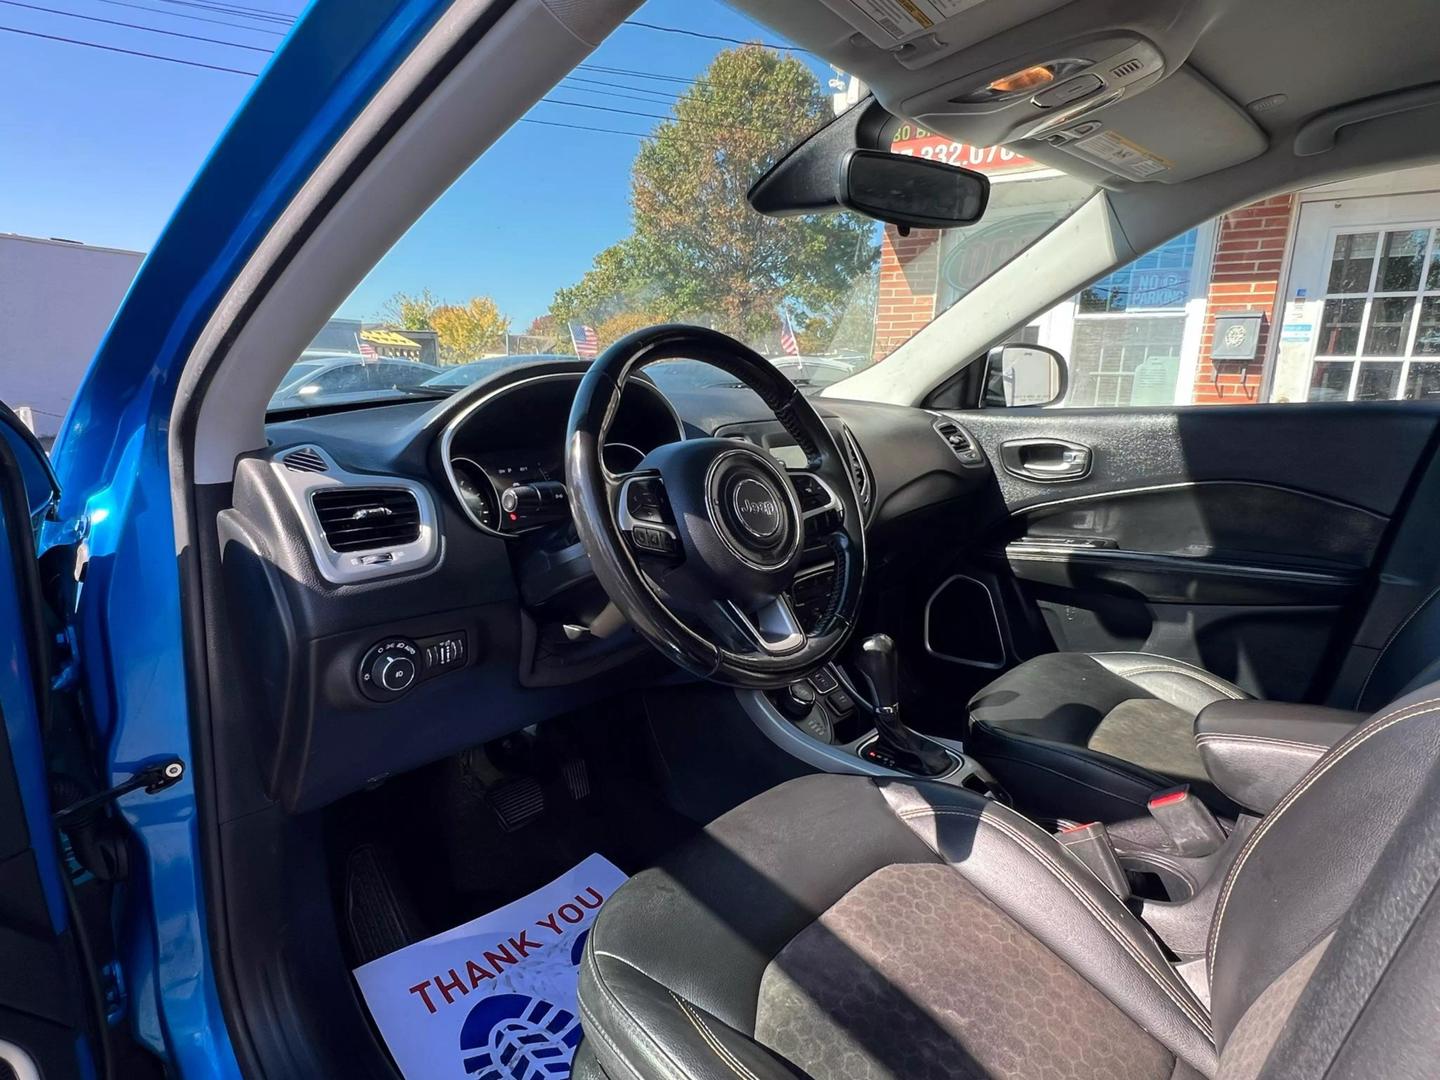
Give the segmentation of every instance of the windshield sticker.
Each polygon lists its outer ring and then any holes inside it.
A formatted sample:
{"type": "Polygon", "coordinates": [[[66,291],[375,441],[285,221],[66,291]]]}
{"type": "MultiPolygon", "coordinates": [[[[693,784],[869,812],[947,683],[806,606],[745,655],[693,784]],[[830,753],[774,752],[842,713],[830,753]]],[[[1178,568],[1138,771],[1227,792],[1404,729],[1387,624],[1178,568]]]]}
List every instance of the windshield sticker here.
{"type": "Polygon", "coordinates": [[[1105,162],[1114,170],[1133,179],[1145,179],[1172,168],[1174,163],[1113,132],[1105,131],[1076,143],[1077,147],[1092,156],[1105,162]]]}
{"type": "Polygon", "coordinates": [[[549,884],[499,909],[359,967],[353,972],[373,1017],[402,1074],[410,1080],[525,1080],[568,1077],[573,1054],[581,1039],[577,993],[579,966],[591,925],[603,902],[625,881],[627,875],[596,853],[549,884]]]}

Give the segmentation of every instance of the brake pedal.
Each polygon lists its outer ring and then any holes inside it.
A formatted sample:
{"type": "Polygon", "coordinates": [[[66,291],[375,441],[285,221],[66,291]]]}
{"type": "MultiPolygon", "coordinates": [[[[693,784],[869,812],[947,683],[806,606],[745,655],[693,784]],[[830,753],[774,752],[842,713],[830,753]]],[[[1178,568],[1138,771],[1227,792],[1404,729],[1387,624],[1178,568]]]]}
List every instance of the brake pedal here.
{"type": "Polygon", "coordinates": [[[495,784],[486,790],[485,799],[496,815],[503,830],[507,832],[514,832],[528,824],[545,810],[543,789],[535,779],[528,777],[520,777],[495,784]]]}
{"type": "Polygon", "coordinates": [[[562,764],[561,769],[562,776],[568,792],[573,801],[579,801],[587,797],[591,792],[591,788],[586,761],[582,758],[567,758],[562,764]]]}

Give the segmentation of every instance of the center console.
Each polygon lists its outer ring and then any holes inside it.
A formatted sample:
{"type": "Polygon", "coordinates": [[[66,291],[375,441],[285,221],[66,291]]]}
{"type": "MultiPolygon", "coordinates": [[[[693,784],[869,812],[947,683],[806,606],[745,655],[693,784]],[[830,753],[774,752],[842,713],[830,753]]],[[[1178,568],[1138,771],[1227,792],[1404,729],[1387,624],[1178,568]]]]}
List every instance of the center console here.
{"type": "Polygon", "coordinates": [[[894,645],[884,634],[864,640],[857,658],[858,679],[839,664],[828,664],[777,692],[736,691],[743,709],[764,735],[786,752],[821,771],[919,778],[958,786],[1009,805],[1010,798],[996,780],[955,741],[925,736],[908,727],[900,716],[894,645]]]}

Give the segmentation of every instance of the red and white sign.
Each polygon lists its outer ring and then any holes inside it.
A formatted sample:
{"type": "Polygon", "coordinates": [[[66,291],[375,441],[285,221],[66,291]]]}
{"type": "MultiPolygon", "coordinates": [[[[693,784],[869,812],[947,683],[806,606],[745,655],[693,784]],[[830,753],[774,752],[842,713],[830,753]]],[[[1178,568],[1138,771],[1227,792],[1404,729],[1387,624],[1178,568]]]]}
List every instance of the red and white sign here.
{"type": "Polygon", "coordinates": [[[537,1077],[568,1076],[570,1061],[581,1037],[577,996],[578,968],[591,924],[602,903],[626,880],[623,873],[597,853],[548,885],[484,916],[363,965],[353,972],[373,1017],[402,1073],[410,1080],[532,1080],[537,1077]]]}
{"type": "Polygon", "coordinates": [[[1043,169],[1048,167],[1006,147],[979,147],[934,133],[911,124],[904,124],[897,132],[891,146],[891,152],[911,156],[917,156],[995,176],[1043,169]]]}

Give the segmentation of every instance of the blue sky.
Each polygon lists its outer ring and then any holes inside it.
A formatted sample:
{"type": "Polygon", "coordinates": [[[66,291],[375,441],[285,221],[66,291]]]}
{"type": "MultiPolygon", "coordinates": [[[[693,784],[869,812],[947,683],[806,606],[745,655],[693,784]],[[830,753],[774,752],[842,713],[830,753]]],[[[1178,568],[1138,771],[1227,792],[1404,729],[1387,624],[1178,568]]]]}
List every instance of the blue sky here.
{"type": "MultiPolygon", "coordinates": [[[[152,245],[202,160],[253,81],[247,76],[113,53],[10,32],[16,29],[95,42],[240,70],[258,71],[290,18],[305,6],[293,0],[0,0],[0,155],[0,231],[145,251],[152,245]],[[116,21],[235,43],[222,45],[116,26],[116,21]],[[111,21],[107,24],[36,10],[35,6],[111,21]]],[[[555,289],[581,277],[594,254],[628,232],[628,176],[639,139],[615,134],[521,123],[462,177],[392,250],[341,309],[340,313],[370,319],[394,291],[428,288],[446,300],[491,295],[520,331],[546,308],[555,289]]],[[[702,70],[725,43],[626,25],[617,30],[587,63],[686,79],[702,70]]],[[[567,83],[550,96],[589,105],[647,113],[666,113],[664,96],[684,88],[681,82],[578,70],[574,75],[613,85],[567,83]]],[[[649,0],[633,18],[654,24],[749,40],[776,41],[775,36],[715,0],[649,0]]],[[[541,103],[530,116],[557,123],[644,133],[659,122],[651,118],[541,103]]],[[[830,71],[812,58],[804,57],[823,80],[830,71]]]]}

